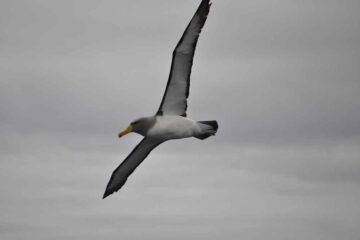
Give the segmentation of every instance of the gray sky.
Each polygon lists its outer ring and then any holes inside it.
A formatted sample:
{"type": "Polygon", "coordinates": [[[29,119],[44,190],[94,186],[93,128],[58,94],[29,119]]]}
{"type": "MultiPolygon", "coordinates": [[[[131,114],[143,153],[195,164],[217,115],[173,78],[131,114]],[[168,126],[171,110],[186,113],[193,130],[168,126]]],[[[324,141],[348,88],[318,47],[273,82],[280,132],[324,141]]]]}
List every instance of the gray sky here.
{"type": "Polygon", "coordinates": [[[356,0],[233,0],[215,1],[199,41],[193,68],[188,114],[192,119],[203,120],[217,119],[220,125],[218,135],[203,141],[192,139],[168,142],[158,147],[134,173],[121,191],[105,200],[100,199],[111,173],[142,137],[134,135],[118,140],[115,134],[136,117],[154,114],[158,107],[167,81],[172,51],[200,1],[189,0],[77,1],[2,0],[0,4],[0,156],[0,239],[7,239],[201,239],[288,240],[357,240],[359,236],[360,208],[360,46],[360,2],[356,0]]]}

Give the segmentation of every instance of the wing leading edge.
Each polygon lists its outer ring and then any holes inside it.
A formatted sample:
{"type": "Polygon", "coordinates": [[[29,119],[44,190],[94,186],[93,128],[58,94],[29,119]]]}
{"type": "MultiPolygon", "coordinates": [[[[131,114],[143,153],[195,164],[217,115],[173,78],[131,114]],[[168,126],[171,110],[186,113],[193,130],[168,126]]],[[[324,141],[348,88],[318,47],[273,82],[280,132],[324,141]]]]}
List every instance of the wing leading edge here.
{"type": "Polygon", "coordinates": [[[195,14],[191,20],[173,52],[171,68],[170,73],[165,92],[158,111],[157,111],[156,115],[177,115],[186,116],[187,104],[187,99],[189,95],[190,78],[193,59],[198,38],[207,18],[211,5],[210,0],[202,0],[202,1],[195,14]]]}

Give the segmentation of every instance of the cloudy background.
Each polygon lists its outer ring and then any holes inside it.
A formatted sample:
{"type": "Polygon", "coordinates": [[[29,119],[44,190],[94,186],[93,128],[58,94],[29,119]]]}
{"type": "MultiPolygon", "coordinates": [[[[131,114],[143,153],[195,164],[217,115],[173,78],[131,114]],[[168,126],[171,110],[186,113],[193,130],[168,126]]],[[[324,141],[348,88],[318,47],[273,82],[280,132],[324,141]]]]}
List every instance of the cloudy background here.
{"type": "Polygon", "coordinates": [[[105,200],[101,198],[111,172],[142,138],[134,134],[118,141],[115,134],[135,118],[154,114],[158,107],[167,81],[172,51],[200,1],[188,0],[77,1],[1,0],[0,5],[0,217],[0,239],[200,239],[357,240],[360,235],[360,59],[360,2],[356,0],[218,0],[214,3],[197,48],[192,77],[188,115],[197,120],[217,119],[220,125],[218,136],[202,141],[195,139],[168,142],[158,147],[135,172],[121,191],[105,200]]]}

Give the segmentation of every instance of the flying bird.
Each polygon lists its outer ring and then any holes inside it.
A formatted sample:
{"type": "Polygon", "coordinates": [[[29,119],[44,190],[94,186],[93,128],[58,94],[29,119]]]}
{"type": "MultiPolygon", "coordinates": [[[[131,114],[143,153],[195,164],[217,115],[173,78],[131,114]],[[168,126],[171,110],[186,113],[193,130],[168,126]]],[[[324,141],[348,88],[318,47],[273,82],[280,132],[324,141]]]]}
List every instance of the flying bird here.
{"type": "Polygon", "coordinates": [[[187,107],[187,99],[189,95],[189,90],[191,70],[193,62],[193,58],[198,38],[207,18],[211,5],[210,0],[202,0],[197,10],[191,20],[173,52],[171,68],[169,77],[164,95],[157,113],[153,116],[140,118],[134,121],[123,131],[118,134],[119,138],[129,133],[134,132],[144,136],[144,138],[118,167],[114,170],[106,188],[103,198],[104,198],[117,191],[123,186],[130,175],[155,147],[168,140],[194,137],[203,140],[217,133],[218,125],[216,121],[195,121],[187,117],[186,113],[187,107]]]}

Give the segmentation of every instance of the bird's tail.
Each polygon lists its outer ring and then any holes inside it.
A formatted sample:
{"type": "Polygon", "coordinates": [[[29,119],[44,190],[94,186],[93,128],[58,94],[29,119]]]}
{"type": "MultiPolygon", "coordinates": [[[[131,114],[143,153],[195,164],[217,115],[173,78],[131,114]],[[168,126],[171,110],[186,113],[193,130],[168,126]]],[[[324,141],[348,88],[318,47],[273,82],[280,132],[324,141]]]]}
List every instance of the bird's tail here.
{"type": "Polygon", "coordinates": [[[195,136],[197,138],[203,140],[207,138],[216,134],[218,128],[218,124],[217,121],[197,121],[198,125],[201,129],[201,133],[195,136]]]}

